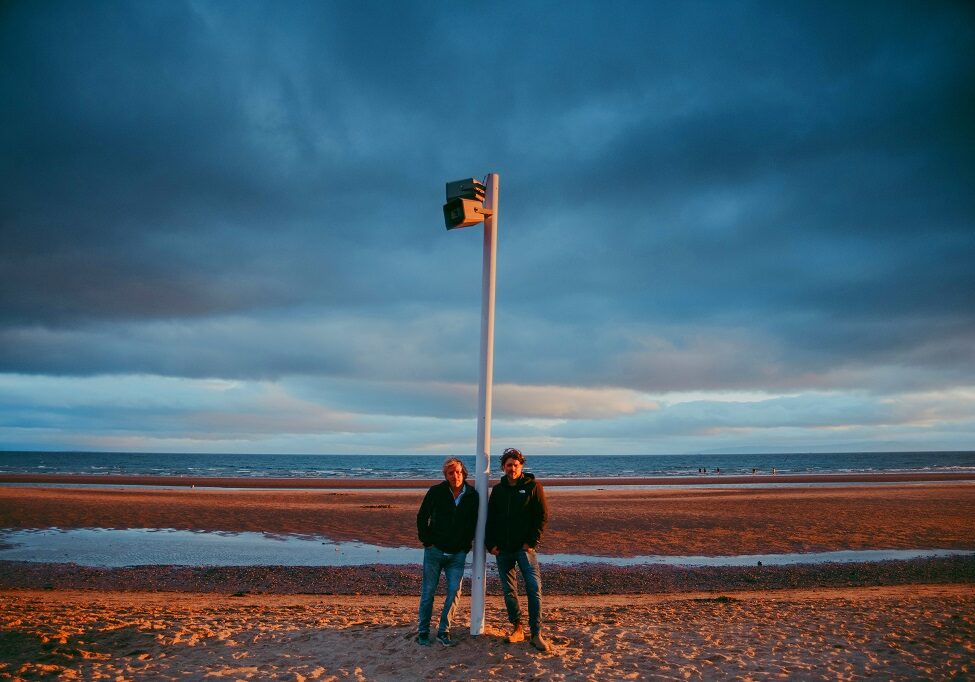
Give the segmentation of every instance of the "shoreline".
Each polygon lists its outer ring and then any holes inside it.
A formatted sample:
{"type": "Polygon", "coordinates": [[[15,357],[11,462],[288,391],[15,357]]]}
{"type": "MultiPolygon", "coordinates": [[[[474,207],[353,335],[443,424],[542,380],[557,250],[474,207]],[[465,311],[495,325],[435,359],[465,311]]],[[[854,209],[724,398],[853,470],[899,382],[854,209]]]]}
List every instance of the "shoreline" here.
{"type": "MultiPolygon", "coordinates": [[[[192,487],[258,489],[424,489],[442,480],[438,478],[420,479],[315,478],[174,476],[118,474],[28,474],[2,473],[0,477],[0,484],[66,484],[144,486],[151,487],[192,487]]],[[[806,484],[829,483],[889,483],[975,481],[975,472],[921,472],[845,473],[776,474],[714,474],[678,476],[550,478],[539,479],[547,487],[638,486],[683,486],[690,487],[723,484],[738,485],[747,484],[800,483],[806,484]]],[[[498,478],[491,477],[489,485],[497,484],[498,478]]]]}

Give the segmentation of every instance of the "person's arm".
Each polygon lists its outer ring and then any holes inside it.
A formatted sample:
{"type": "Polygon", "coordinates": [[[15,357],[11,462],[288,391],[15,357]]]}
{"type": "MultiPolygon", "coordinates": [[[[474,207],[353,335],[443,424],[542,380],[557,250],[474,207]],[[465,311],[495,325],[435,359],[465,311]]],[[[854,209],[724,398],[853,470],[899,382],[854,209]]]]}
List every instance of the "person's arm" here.
{"type": "Polygon", "coordinates": [[[475,489],[469,488],[463,501],[468,503],[469,511],[465,518],[465,536],[470,544],[475,538],[479,507],[479,494],[475,489]],[[466,500],[469,495],[471,500],[466,500]]]}
{"type": "Polygon", "coordinates": [[[417,525],[418,539],[424,547],[429,547],[432,543],[431,531],[429,526],[432,513],[433,503],[432,488],[425,495],[417,514],[417,525]]]}
{"type": "Polygon", "coordinates": [[[485,526],[485,547],[488,552],[494,555],[497,555],[497,542],[495,525],[498,517],[494,509],[493,509],[497,502],[495,496],[494,489],[492,489],[489,498],[487,508],[487,518],[485,526]]]}
{"type": "Polygon", "coordinates": [[[547,525],[548,517],[548,508],[543,486],[536,483],[532,502],[530,508],[532,527],[532,536],[527,544],[532,548],[536,548],[540,541],[547,525]]]}

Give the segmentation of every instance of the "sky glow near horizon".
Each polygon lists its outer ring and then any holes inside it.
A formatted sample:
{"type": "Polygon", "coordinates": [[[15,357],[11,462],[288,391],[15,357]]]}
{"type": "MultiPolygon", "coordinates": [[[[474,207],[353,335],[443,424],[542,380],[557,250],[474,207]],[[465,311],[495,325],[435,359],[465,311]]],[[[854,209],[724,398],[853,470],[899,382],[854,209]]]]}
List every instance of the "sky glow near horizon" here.
{"type": "Polygon", "coordinates": [[[513,444],[530,453],[579,454],[975,450],[975,11],[964,3],[562,3],[174,2],[12,2],[0,8],[0,386],[0,449],[274,453],[470,453],[475,447],[480,310],[481,227],[445,232],[440,209],[445,181],[499,172],[501,181],[492,452],[513,444]]]}

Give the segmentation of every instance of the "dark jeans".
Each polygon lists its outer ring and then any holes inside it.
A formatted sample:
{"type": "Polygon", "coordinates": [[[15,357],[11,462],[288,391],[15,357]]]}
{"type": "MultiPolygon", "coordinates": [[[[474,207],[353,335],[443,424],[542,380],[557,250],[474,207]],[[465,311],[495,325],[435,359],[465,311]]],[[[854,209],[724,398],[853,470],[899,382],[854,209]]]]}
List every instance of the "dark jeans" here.
{"type": "Polygon", "coordinates": [[[445,575],[447,584],[445,598],[438,627],[438,633],[448,632],[461,591],[467,552],[448,554],[433,546],[424,549],[423,578],[419,608],[418,634],[428,636],[434,597],[442,570],[445,575]]]}
{"type": "Polygon", "coordinates": [[[531,549],[512,552],[500,551],[496,557],[499,576],[501,583],[509,621],[514,625],[522,622],[521,613],[518,600],[517,579],[515,573],[516,565],[521,573],[525,583],[528,602],[529,628],[532,636],[539,634],[541,622],[541,576],[535,551],[531,549]]]}

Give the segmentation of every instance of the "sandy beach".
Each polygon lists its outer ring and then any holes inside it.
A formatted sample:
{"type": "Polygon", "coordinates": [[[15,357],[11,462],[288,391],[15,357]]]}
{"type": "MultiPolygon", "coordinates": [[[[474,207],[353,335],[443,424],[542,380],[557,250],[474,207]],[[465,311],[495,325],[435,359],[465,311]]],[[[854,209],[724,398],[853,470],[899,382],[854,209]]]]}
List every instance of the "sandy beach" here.
{"type": "MultiPolygon", "coordinates": [[[[544,567],[546,628],[555,648],[549,655],[502,641],[503,609],[496,580],[488,579],[487,634],[473,639],[468,634],[468,598],[463,599],[455,649],[419,648],[413,641],[419,576],[416,567],[182,567],[150,566],[110,569],[61,564],[0,563],[0,679],[207,679],[579,679],[750,679],[965,678],[975,673],[975,559],[969,557],[786,567],[544,567]]],[[[606,555],[723,555],[863,549],[975,549],[975,482],[890,482],[886,484],[721,489],[694,487],[638,490],[603,484],[584,490],[553,486],[549,495],[552,519],[542,551],[606,555]]],[[[0,486],[0,528],[170,528],[320,535],[394,546],[414,543],[414,516],[423,490],[167,488],[132,486],[0,486]]]]}
{"type": "MultiPolygon", "coordinates": [[[[635,679],[855,679],[876,676],[889,680],[969,678],[975,671],[975,594],[969,586],[914,586],[905,587],[650,596],[550,597],[546,603],[546,624],[554,651],[542,655],[523,644],[507,645],[500,636],[502,606],[497,598],[489,599],[487,633],[475,639],[459,629],[455,649],[419,647],[413,641],[416,600],[412,597],[245,596],[231,599],[216,595],[88,592],[5,592],[0,617],[0,679],[115,679],[463,680],[478,679],[614,680],[635,679]]],[[[467,620],[466,601],[459,618],[467,620]]]]}

